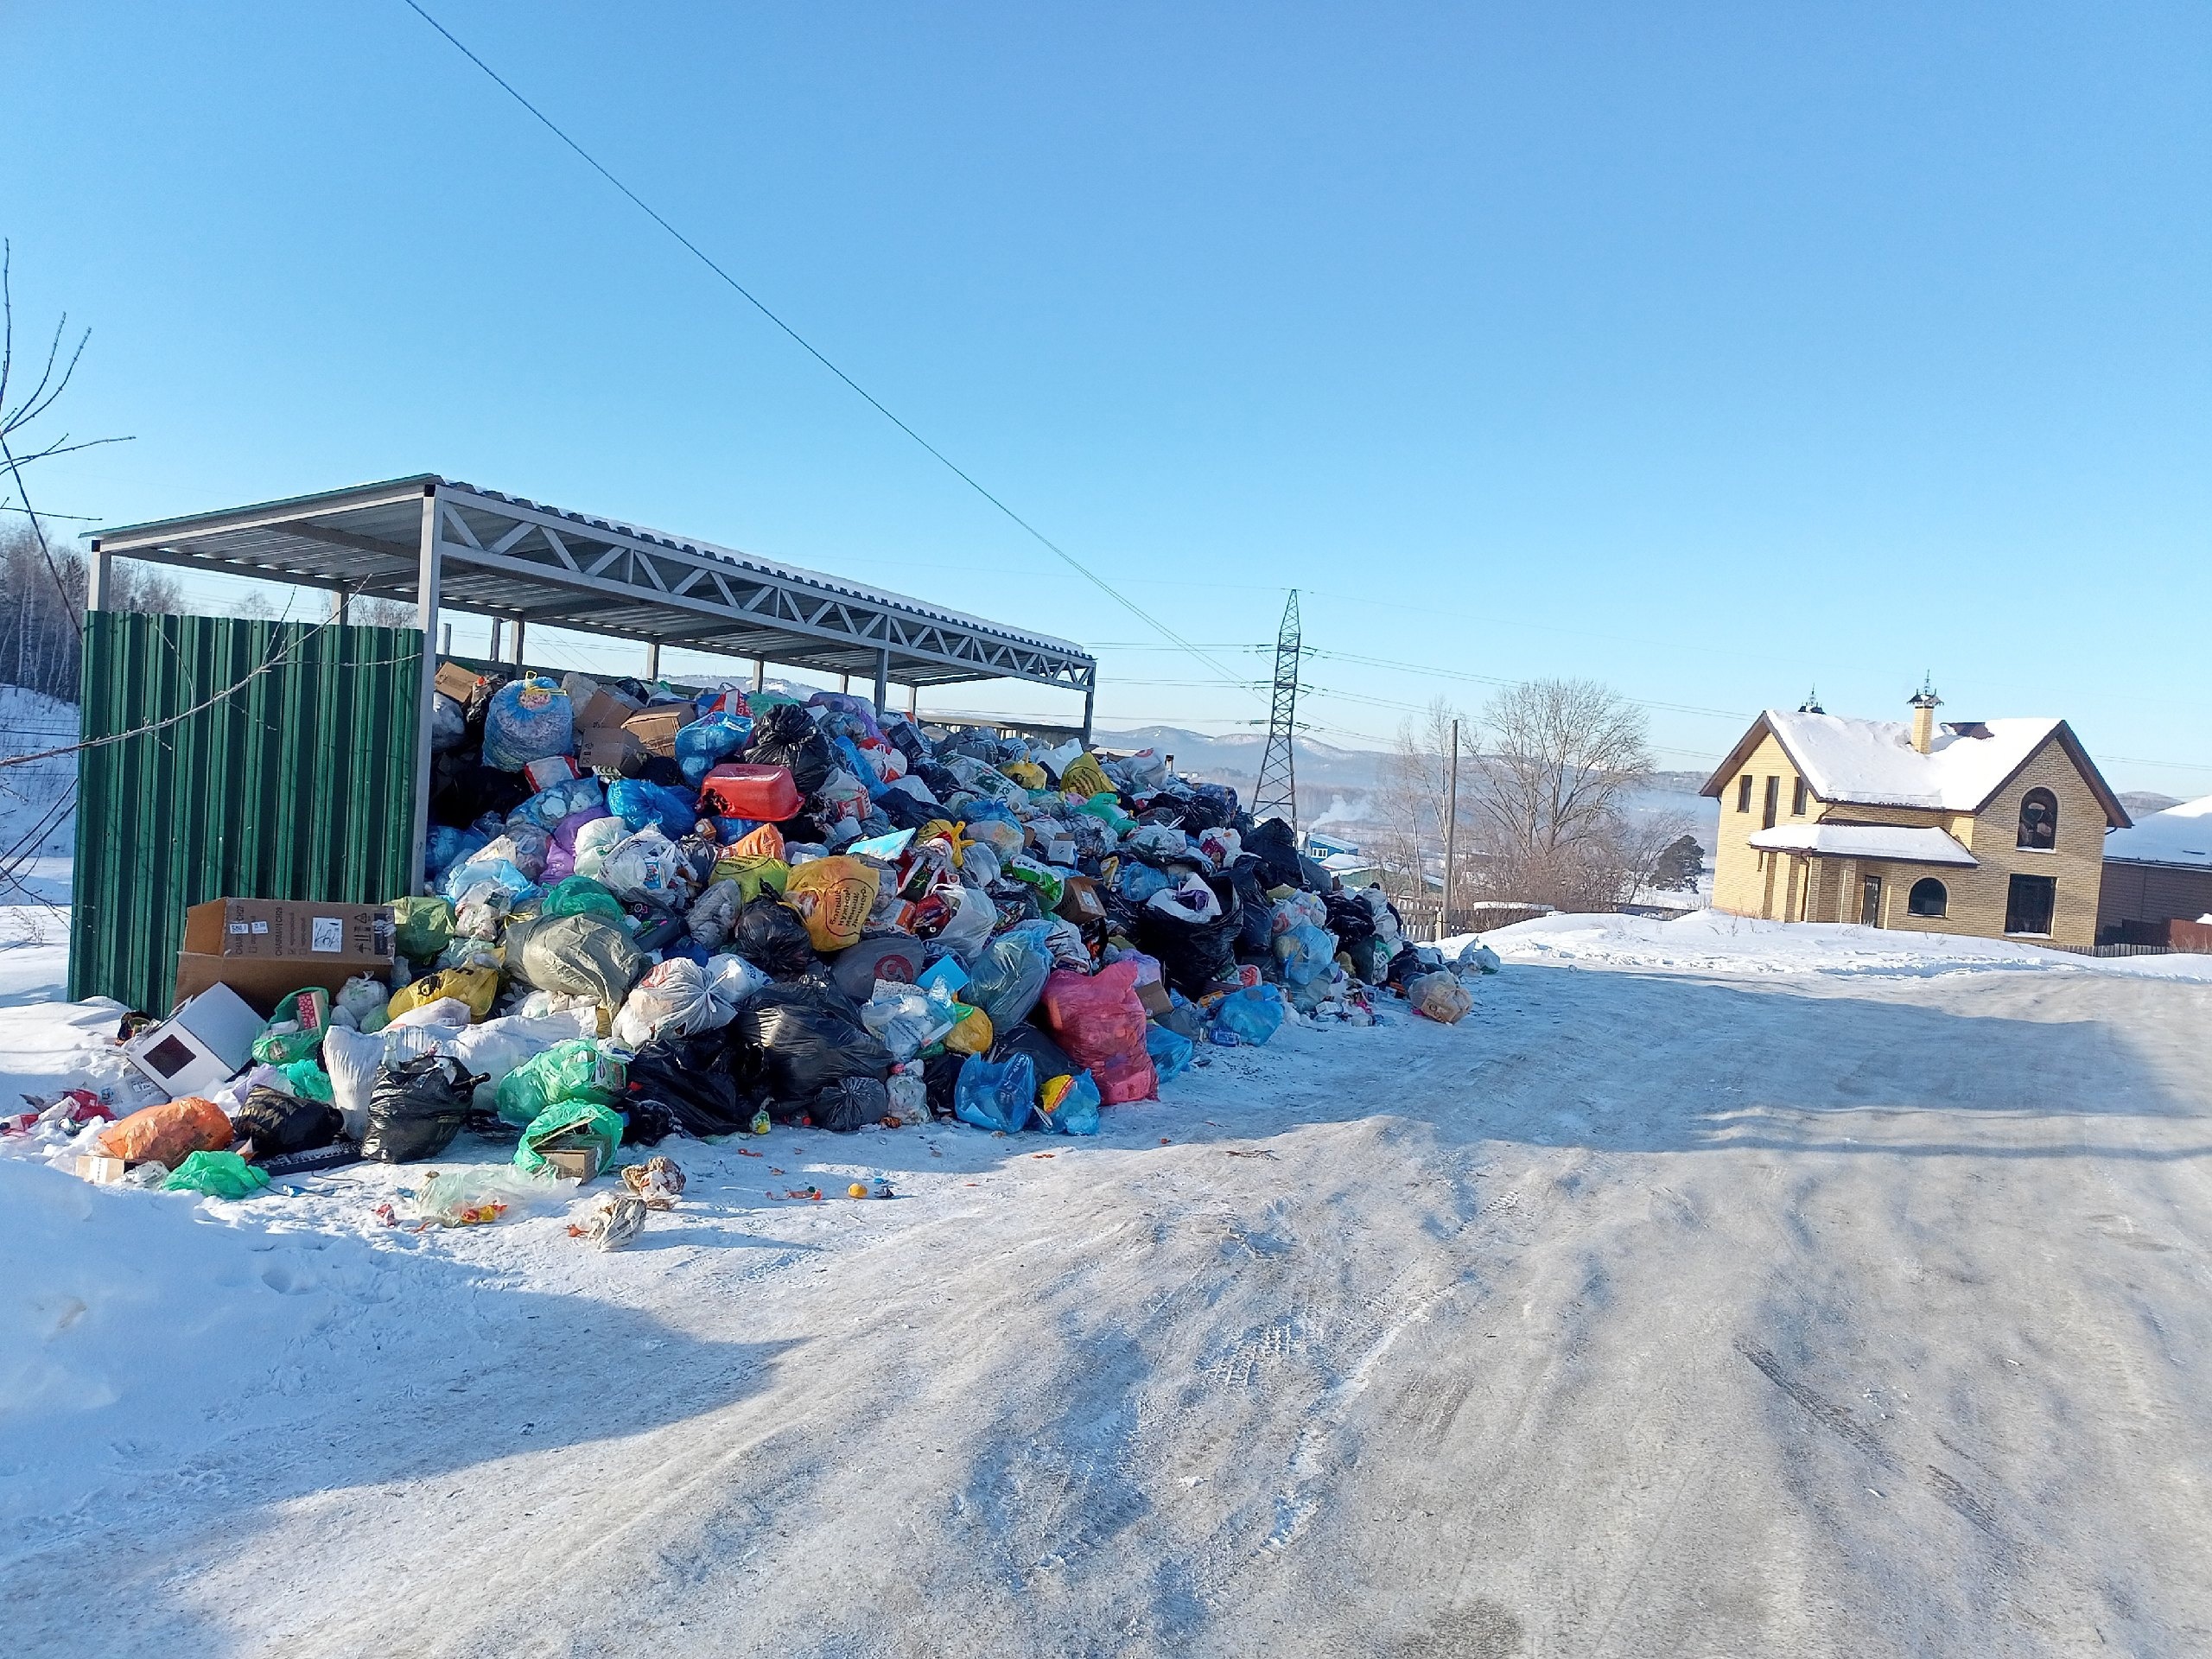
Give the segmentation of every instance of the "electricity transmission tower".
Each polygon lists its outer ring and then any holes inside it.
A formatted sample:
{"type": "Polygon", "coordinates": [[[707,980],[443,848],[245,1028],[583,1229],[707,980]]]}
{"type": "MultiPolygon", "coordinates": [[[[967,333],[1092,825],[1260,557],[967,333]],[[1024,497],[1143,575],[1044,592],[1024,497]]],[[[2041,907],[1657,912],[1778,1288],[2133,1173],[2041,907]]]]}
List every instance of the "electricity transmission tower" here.
{"type": "Polygon", "coordinates": [[[1256,822],[1274,815],[1283,817],[1294,831],[1297,826],[1294,747],[1300,651],[1300,625],[1297,591],[1290,591],[1279,632],[1268,729],[1254,798],[1252,815],[1256,822]]]}

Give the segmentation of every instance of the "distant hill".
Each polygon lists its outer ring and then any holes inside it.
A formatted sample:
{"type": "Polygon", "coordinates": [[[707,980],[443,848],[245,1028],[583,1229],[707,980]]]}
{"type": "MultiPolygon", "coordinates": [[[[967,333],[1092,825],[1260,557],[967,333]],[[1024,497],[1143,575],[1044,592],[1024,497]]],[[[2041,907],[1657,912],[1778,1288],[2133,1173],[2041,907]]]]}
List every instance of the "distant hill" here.
{"type": "Polygon", "coordinates": [[[2117,791],[2117,798],[2131,817],[2139,821],[2143,817],[2182,804],[2178,798],[2152,791],[2117,791]]]}

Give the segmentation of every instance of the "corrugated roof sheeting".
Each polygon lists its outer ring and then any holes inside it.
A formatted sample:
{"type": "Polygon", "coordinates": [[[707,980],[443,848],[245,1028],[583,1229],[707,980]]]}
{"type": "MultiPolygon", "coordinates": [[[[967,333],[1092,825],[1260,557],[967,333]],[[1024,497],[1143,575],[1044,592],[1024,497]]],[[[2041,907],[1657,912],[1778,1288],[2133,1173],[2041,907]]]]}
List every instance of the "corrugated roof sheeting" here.
{"type": "Polygon", "coordinates": [[[243,680],[232,695],[162,728],[80,751],[70,996],[103,995],[156,1014],[168,1011],[187,906],[230,895],[379,903],[410,890],[416,711],[423,637],[413,629],[321,626],[232,619],[95,612],[87,616],[82,718],[86,740],[156,725],[243,680]]]}

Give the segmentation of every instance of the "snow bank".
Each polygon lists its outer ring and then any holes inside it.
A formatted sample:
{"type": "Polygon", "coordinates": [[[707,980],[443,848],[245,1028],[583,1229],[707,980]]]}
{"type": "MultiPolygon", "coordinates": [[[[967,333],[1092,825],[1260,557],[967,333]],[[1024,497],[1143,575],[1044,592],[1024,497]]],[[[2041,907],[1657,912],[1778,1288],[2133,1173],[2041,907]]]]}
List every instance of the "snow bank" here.
{"type": "Polygon", "coordinates": [[[1705,910],[1669,921],[1606,914],[1542,917],[1482,936],[1509,962],[1543,962],[1721,973],[1811,973],[1920,976],[1967,970],[2080,971],[2212,981],[2212,957],[2183,955],[2095,958],[1995,939],[1870,928],[1855,925],[1777,922],[1705,910]]]}

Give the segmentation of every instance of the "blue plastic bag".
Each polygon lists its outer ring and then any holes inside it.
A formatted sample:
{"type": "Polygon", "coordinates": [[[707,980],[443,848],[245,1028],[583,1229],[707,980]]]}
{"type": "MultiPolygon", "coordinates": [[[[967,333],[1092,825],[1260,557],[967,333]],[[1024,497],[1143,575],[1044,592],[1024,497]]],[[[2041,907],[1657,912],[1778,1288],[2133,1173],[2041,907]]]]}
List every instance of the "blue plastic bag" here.
{"type": "Polygon", "coordinates": [[[1121,895],[1133,904],[1142,904],[1154,894],[1173,886],[1172,880],[1162,872],[1135,859],[1124,859],[1116,879],[1121,895]]]}
{"type": "Polygon", "coordinates": [[[495,693],[486,710],[482,747],[483,764],[498,770],[518,772],[533,760],[574,753],[574,715],[571,702],[556,682],[542,677],[527,676],[509,683],[495,693]]]}
{"type": "Polygon", "coordinates": [[[487,845],[490,838],[477,830],[456,829],[448,825],[432,825],[426,842],[425,878],[434,884],[453,866],[464,861],[487,845]]]}
{"type": "Polygon", "coordinates": [[[675,756],[687,781],[696,787],[715,765],[741,751],[751,740],[754,723],[749,716],[717,713],[708,715],[679,729],[674,740],[675,756]]]}
{"type": "Polygon", "coordinates": [[[558,830],[563,820],[576,813],[593,810],[604,805],[605,793],[599,779],[594,775],[563,780],[528,798],[511,814],[550,832],[558,830]]]}
{"type": "Polygon", "coordinates": [[[1334,960],[1337,946],[1334,937],[1325,930],[1310,922],[1299,924],[1276,938],[1274,950],[1282,964],[1284,978],[1293,988],[1301,988],[1328,969],[1334,960]]]}
{"type": "Polygon", "coordinates": [[[995,1030],[1008,1029],[1027,1018],[1037,1003],[1053,964],[1050,951],[1024,928],[1018,928],[995,939],[973,963],[963,1001],[985,1011],[995,1030]]]}
{"type": "Polygon", "coordinates": [[[454,866],[446,874],[441,890],[448,900],[457,903],[469,889],[482,881],[493,881],[507,889],[512,904],[536,895],[539,891],[536,884],[509,860],[474,857],[454,866]]]}
{"type": "Polygon", "coordinates": [[[1242,988],[1225,996],[1216,1010],[1211,1033],[1218,1042],[1221,1033],[1231,1036],[1240,1044],[1262,1046],[1278,1031],[1286,1017],[1279,994],[1271,987],[1256,986],[1242,988]]]}
{"type": "Polygon", "coordinates": [[[1149,1024],[1146,1037],[1146,1051],[1153,1061],[1158,1080],[1164,1084],[1190,1066],[1195,1053],[1195,1045],[1179,1033],[1157,1024],[1149,1024]]]}
{"type": "Polygon", "coordinates": [[[1055,1110],[1046,1111],[1040,1101],[1036,1113],[1045,1128],[1052,1132],[1071,1135],[1095,1135],[1100,1132],[1102,1095],[1089,1070],[1083,1070],[1072,1074],[1068,1090],[1061,1097],[1055,1110]]]}
{"type": "Polygon", "coordinates": [[[1016,1053],[1001,1064],[993,1064],[980,1054],[970,1054],[963,1063],[955,1083],[955,1114],[960,1120],[987,1130],[1018,1133],[1026,1126],[1034,1108],[1037,1088],[1033,1062],[1027,1053],[1016,1053]]]}
{"type": "Polygon", "coordinates": [[[697,820],[697,798],[695,792],[671,788],[638,779],[620,779],[607,789],[607,809],[633,831],[654,825],[671,840],[678,840],[694,832],[697,820]]]}

